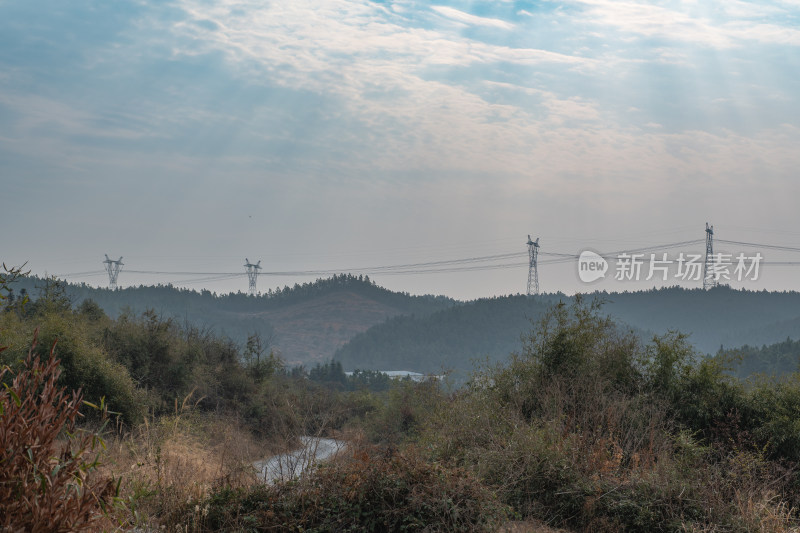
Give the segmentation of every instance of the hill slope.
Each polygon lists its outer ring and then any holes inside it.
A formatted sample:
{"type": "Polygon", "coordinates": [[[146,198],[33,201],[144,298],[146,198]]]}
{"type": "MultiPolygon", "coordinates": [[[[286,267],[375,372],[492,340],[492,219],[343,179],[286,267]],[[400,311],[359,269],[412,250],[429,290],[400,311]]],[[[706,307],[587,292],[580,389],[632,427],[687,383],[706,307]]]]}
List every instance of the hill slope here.
{"type": "Polygon", "coordinates": [[[283,357],[291,364],[304,363],[330,359],[335,351],[357,334],[366,331],[371,327],[403,312],[402,308],[395,307],[348,290],[339,290],[297,303],[293,303],[274,309],[246,316],[252,320],[260,320],[272,327],[283,357]]]}
{"type": "MultiPolygon", "coordinates": [[[[312,364],[330,359],[336,350],[353,336],[391,317],[403,314],[425,315],[455,305],[454,301],[445,297],[415,296],[389,291],[374,284],[369,279],[348,275],[338,275],[331,278],[268,292],[264,295],[252,297],[242,293],[215,295],[208,291],[199,292],[167,286],[138,286],[113,291],[81,285],[66,284],[66,293],[75,306],[87,299],[94,300],[108,315],[116,317],[125,312],[137,314],[151,309],[164,316],[173,317],[215,330],[242,344],[246,342],[249,335],[257,333],[283,356],[289,364],[312,364]]],[[[19,280],[11,287],[17,296],[26,291],[34,301],[47,281],[32,277],[19,280]]]]}
{"type": "MultiPolygon", "coordinates": [[[[520,347],[520,335],[531,329],[529,319],[538,316],[554,301],[571,299],[563,295],[547,295],[535,298],[511,296],[473,302],[422,317],[397,317],[356,337],[336,353],[335,357],[347,369],[404,369],[436,373],[442,368],[470,369],[472,360],[488,357],[491,361],[501,359],[520,347]]],[[[688,334],[689,340],[701,352],[716,354],[721,345],[730,347],[778,342],[787,338],[800,339],[800,292],[757,292],[733,290],[724,286],[708,291],[672,288],[631,293],[598,293],[586,295],[605,300],[604,311],[645,338],[675,330],[688,334]]]]}
{"type": "Polygon", "coordinates": [[[795,342],[788,338],[782,342],[766,345],[759,347],[746,345],[738,348],[722,351],[718,355],[725,358],[733,374],[742,379],[757,375],[769,377],[778,377],[800,371],[800,340],[795,342]]]}
{"type": "Polygon", "coordinates": [[[398,316],[373,327],[365,333],[354,337],[351,341],[336,352],[335,359],[341,362],[345,369],[384,370],[402,369],[436,374],[442,370],[469,369],[473,360],[487,356],[494,362],[521,348],[520,334],[531,329],[531,320],[535,320],[555,302],[557,298],[530,298],[520,295],[512,296],[479,300],[424,316],[398,316]]]}
{"type": "MultiPolygon", "coordinates": [[[[170,286],[134,287],[113,291],[80,285],[66,285],[67,293],[76,305],[89,298],[95,301],[113,318],[124,312],[140,313],[150,308],[163,315],[189,321],[227,335],[243,345],[253,332],[268,340],[290,364],[312,365],[335,356],[348,371],[356,368],[383,370],[399,369],[432,372],[448,369],[470,369],[474,359],[500,360],[520,347],[520,335],[531,329],[530,321],[558,300],[569,301],[569,297],[559,294],[528,298],[520,295],[479,300],[463,304],[444,297],[412,296],[383,289],[366,278],[342,275],[253,297],[240,293],[223,295],[179,289],[170,286]]],[[[603,310],[645,337],[675,329],[690,335],[690,341],[703,353],[716,353],[722,344],[726,349],[748,344],[754,347],[800,337],[800,293],[733,290],[725,286],[708,291],[671,288],[630,293],[591,293],[607,302],[603,310]]],[[[44,280],[28,278],[13,285],[17,295],[23,288],[35,297],[44,280]]]]}
{"type": "Polygon", "coordinates": [[[620,321],[640,329],[660,333],[670,330],[677,330],[690,335],[690,341],[700,350],[706,353],[716,353],[722,344],[726,347],[769,344],[783,340],[787,337],[800,338],[800,293],[791,291],[776,292],[736,290],[722,286],[708,291],[700,289],[685,289],[676,287],[629,293],[600,293],[596,295],[607,300],[605,310],[620,321]]]}

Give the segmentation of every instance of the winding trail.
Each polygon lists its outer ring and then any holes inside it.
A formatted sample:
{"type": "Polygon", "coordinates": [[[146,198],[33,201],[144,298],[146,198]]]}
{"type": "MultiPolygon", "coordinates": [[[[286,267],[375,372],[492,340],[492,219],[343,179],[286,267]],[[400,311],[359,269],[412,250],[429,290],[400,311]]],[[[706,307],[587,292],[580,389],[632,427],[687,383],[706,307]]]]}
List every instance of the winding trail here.
{"type": "Polygon", "coordinates": [[[291,480],[298,477],[304,472],[317,464],[330,458],[346,447],[346,442],[334,439],[304,436],[300,438],[302,446],[290,452],[276,455],[267,459],[255,462],[254,465],[259,472],[259,479],[266,483],[272,483],[291,480]]]}

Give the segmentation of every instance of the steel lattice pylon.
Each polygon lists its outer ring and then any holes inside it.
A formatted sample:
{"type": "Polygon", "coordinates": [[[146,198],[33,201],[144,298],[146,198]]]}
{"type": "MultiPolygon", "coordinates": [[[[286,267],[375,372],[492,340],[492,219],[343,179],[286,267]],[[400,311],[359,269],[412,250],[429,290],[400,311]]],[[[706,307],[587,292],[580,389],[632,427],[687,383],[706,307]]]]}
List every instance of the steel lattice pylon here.
{"type": "Polygon", "coordinates": [[[257,293],[257,283],[258,271],[262,268],[260,265],[260,260],[255,264],[250,263],[248,258],[244,266],[245,266],[249,281],[249,287],[248,294],[254,297],[257,293]]]}
{"type": "Polygon", "coordinates": [[[117,287],[117,281],[119,273],[121,270],[123,265],[122,260],[122,256],[117,260],[111,260],[106,253],[105,256],[105,261],[103,261],[106,270],[109,276],[109,288],[114,291],[117,287]]]}
{"type": "Polygon", "coordinates": [[[527,295],[538,295],[540,291],[539,287],[538,272],[538,266],[539,238],[537,237],[536,241],[532,241],[529,234],[527,243],[529,252],[529,273],[527,287],[527,295]]]}
{"type": "Polygon", "coordinates": [[[713,250],[713,227],[706,223],[706,248],[703,275],[703,289],[706,290],[718,285],[718,280],[714,263],[713,250]]]}

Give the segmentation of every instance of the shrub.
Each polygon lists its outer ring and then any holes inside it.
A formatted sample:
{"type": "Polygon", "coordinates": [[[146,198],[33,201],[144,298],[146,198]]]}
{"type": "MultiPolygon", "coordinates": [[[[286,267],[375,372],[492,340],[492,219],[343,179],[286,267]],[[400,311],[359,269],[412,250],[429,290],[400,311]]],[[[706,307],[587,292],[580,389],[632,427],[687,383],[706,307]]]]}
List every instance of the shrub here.
{"type": "Polygon", "coordinates": [[[414,382],[410,380],[395,380],[388,391],[382,394],[385,400],[382,405],[368,416],[365,424],[368,437],[374,442],[398,444],[417,438],[424,419],[444,397],[441,390],[441,385],[436,381],[414,382]]]}
{"type": "MultiPolygon", "coordinates": [[[[128,371],[125,367],[113,361],[108,355],[92,338],[92,333],[85,322],[77,319],[72,314],[56,313],[46,313],[37,318],[41,321],[40,337],[44,346],[51,345],[58,341],[60,365],[62,371],[59,383],[69,390],[81,389],[85,398],[95,404],[105,397],[110,409],[120,414],[125,423],[132,425],[140,421],[143,414],[143,393],[136,389],[128,371]]],[[[46,351],[43,347],[35,351],[42,357],[46,356],[46,351]]]]}
{"type": "Polygon", "coordinates": [[[421,443],[434,460],[468,469],[520,515],[588,531],[654,531],[703,530],[748,531],[763,518],[787,528],[793,519],[791,493],[792,467],[765,463],[766,458],[794,459],[797,455],[800,406],[800,387],[793,385],[748,391],[725,375],[721,366],[713,361],[696,362],[694,351],[681,334],[670,333],[645,346],[598,313],[598,306],[578,299],[572,307],[556,306],[526,339],[521,354],[513,355],[507,366],[498,365],[475,373],[465,389],[437,407],[423,425],[421,443]]]}
{"type": "Polygon", "coordinates": [[[800,463],[800,376],[795,375],[793,379],[777,384],[762,383],[751,390],[747,400],[753,416],[748,420],[748,428],[757,446],[766,448],[768,454],[771,458],[789,461],[795,464],[800,463]]]}
{"type": "MultiPolygon", "coordinates": [[[[0,509],[0,529],[12,531],[77,531],[91,528],[112,501],[115,493],[113,479],[91,475],[99,465],[97,455],[103,443],[98,434],[76,429],[76,420],[83,402],[81,391],[66,392],[66,388],[57,386],[60,369],[52,347],[45,362],[35,355],[37,342],[35,337],[22,369],[0,393],[0,509]]],[[[10,367],[0,370],[0,379],[11,373],[10,367]]]]}
{"type": "Polygon", "coordinates": [[[277,530],[288,531],[348,531],[352,532],[391,531],[495,531],[508,516],[508,509],[497,501],[496,497],[465,471],[424,462],[412,448],[400,453],[382,452],[376,448],[358,450],[351,457],[323,465],[299,481],[273,486],[261,485],[245,490],[222,490],[197,506],[207,513],[200,529],[207,531],[277,530]]]}

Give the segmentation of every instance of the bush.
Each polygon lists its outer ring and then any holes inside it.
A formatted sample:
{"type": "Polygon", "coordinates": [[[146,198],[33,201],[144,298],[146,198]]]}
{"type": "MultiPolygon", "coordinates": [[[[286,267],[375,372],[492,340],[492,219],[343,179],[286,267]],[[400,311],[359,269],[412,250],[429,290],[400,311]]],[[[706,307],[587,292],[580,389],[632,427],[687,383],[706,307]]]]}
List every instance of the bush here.
{"type": "MultiPolygon", "coordinates": [[[[78,531],[88,529],[103,516],[103,512],[112,501],[115,493],[113,480],[92,475],[99,465],[96,455],[103,443],[98,434],[76,429],[76,420],[83,402],[81,391],[68,392],[57,384],[60,373],[59,363],[54,354],[55,344],[44,362],[36,354],[36,336],[33,343],[21,371],[0,392],[0,504],[0,529],[11,531],[78,531]]],[[[12,371],[6,366],[0,373],[1,379],[12,371]]]]}
{"type": "MultiPolygon", "coordinates": [[[[96,404],[104,397],[110,409],[120,414],[124,422],[131,426],[139,422],[143,415],[144,394],[136,389],[128,371],[125,367],[111,360],[107,353],[93,341],[91,332],[87,325],[70,314],[54,313],[47,313],[37,318],[41,321],[40,336],[43,347],[58,342],[60,364],[62,371],[59,383],[69,390],[81,389],[85,398],[96,404]]],[[[46,356],[46,350],[42,347],[36,351],[42,357],[46,356]]]]}
{"type": "Polygon", "coordinates": [[[800,376],[796,375],[793,380],[778,384],[763,383],[753,389],[747,399],[753,415],[749,421],[748,428],[753,437],[756,446],[766,449],[769,456],[774,459],[784,460],[796,464],[800,463],[800,376]]]}
{"type": "Polygon", "coordinates": [[[399,444],[417,439],[424,420],[435,407],[444,399],[439,382],[433,380],[416,383],[408,379],[394,381],[388,391],[380,394],[384,402],[366,417],[365,426],[368,437],[375,443],[386,443],[399,444]]]}
{"type": "Polygon", "coordinates": [[[761,519],[775,525],[774,531],[786,530],[793,521],[791,490],[793,469],[766,462],[770,458],[794,459],[797,454],[800,387],[794,385],[749,391],[729,378],[715,361],[696,362],[695,354],[682,335],[671,332],[645,345],[598,313],[598,306],[577,298],[573,307],[556,306],[527,338],[521,354],[513,355],[508,365],[491,367],[475,373],[466,388],[438,406],[422,427],[421,441],[433,460],[470,470],[520,515],[587,531],[750,531],[761,519]]]}
{"type": "Polygon", "coordinates": [[[411,449],[401,453],[382,452],[376,448],[358,450],[352,457],[325,464],[299,481],[273,486],[261,485],[245,490],[222,490],[198,505],[206,516],[199,529],[206,531],[254,531],[258,530],[379,532],[386,531],[495,531],[508,516],[508,509],[497,501],[496,497],[466,472],[425,462],[411,449]]]}

